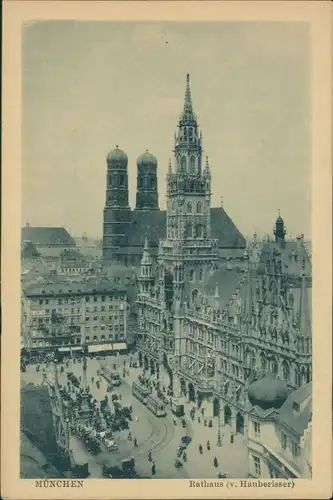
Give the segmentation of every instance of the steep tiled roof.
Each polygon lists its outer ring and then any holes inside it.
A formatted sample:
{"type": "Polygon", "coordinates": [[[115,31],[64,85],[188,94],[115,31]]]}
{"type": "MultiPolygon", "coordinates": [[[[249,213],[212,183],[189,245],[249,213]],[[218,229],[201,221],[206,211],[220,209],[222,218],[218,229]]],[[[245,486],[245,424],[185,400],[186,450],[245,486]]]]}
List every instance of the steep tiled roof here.
{"type": "Polygon", "coordinates": [[[65,246],[75,246],[75,241],[63,227],[36,227],[26,226],[21,229],[21,241],[29,240],[34,244],[38,246],[60,245],[65,246]]]}
{"type": "Polygon", "coordinates": [[[281,407],[279,413],[277,421],[281,425],[285,425],[287,426],[300,436],[303,435],[305,429],[307,428],[312,416],[312,383],[309,383],[304,386],[292,392],[281,407]],[[293,409],[295,402],[300,406],[300,411],[298,412],[293,409]],[[304,406],[302,409],[302,402],[304,406]]]}
{"type": "Polygon", "coordinates": [[[264,272],[266,262],[270,260],[273,251],[277,250],[281,252],[280,256],[282,265],[282,273],[298,277],[300,276],[302,269],[302,259],[305,258],[305,274],[310,277],[312,272],[310,260],[306,249],[300,242],[294,241],[286,241],[284,247],[279,246],[275,242],[271,241],[272,242],[267,242],[262,245],[262,249],[259,266],[259,271],[264,272]],[[293,255],[297,252],[297,261],[293,255]]]}
{"type": "Polygon", "coordinates": [[[141,253],[143,249],[145,237],[147,234],[150,248],[158,246],[159,240],[165,237],[166,231],[166,211],[154,210],[140,211],[142,210],[136,210],[131,213],[131,220],[132,222],[128,236],[128,246],[139,247],[141,253]]]}
{"type": "Polygon", "coordinates": [[[232,269],[228,270],[224,268],[218,268],[210,277],[204,287],[210,294],[214,294],[217,285],[218,286],[219,294],[221,301],[226,305],[229,300],[234,292],[235,292],[241,278],[241,274],[238,270],[232,269]]]}
{"type": "MultiPolygon", "coordinates": [[[[150,248],[158,246],[159,240],[165,238],[166,234],[166,211],[154,210],[150,210],[144,211],[136,210],[131,213],[131,219],[132,223],[130,227],[130,231],[128,237],[128,247],[138,247],[143,248],[145,236],[147,234],[150,248]]],[[[218,244],[220,248],[245,248],[246,244],[246,240],[237,228],[231,219],[226,213],[222,207],[218,208],[211,208],[211,237],[218,240],[218,244]]]]}
{"type": "Polygon", "coordinates": [[[246,244],[246,241],[244,237],[239,231],[238,229],[222,207],[215,208],[211,208],[211,238],[219,240],[219,248],[245,248],[246,244]]]}

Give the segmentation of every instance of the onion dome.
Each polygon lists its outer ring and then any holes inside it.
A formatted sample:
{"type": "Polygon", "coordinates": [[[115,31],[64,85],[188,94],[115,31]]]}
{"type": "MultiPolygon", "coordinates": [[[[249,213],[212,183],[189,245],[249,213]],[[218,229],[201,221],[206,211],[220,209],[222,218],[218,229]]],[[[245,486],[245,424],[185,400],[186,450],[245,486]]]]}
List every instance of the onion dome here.
{"type": "Polygon", "coordinates": [[[125,152],[120,149],[119,149],[117,145],[115,150],[110,151],[108,155],[107,156],[107,163],[110,164],[118,165],[122,166],[127,167],[128,162],[128,158],[125,152]]]}
{"type": "Polygon", "coordinates": [[[145,152],[138,157],[137,162],[137,166],[139,167],[152,166],[156,167],[157,165],[157,160],[155,156],[146,150],[145,152]]]}
{"type": "Polygon", "coordinates": [[[249,386],[248,393],[249,402],[254,406],[258,406],[265,410],[272,408],[279,409],[289,395],[289,391],[286,382],[276,378],[271,373],[256,381],[249,386]]]}

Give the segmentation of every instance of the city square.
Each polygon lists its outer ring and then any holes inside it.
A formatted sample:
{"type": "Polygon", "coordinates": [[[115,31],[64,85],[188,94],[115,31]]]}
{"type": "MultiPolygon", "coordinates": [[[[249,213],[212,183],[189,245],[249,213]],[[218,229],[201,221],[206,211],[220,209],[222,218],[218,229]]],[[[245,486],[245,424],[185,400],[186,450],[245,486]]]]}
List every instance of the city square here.
{"type": "MultiPolygon", "coordinates": [[[[77,464],[88,463],[90,477],[103,477],[103,465],[118,465],[123,458],[134,457],[137,473],[142,477],[152,477],[151,464],[148,459],[148,453],[151,452],[156,465],[156,478],[217,478],[219,471],[230,477],[247,477],[247,457],[242,435],[236,435],[233,443],[230,442],[231,431],[230,426],[221,425],[221,436],[222,446],[217,446],[218,434],[218,418],[213,416],[211,405],[203,406],[206,419],[214,421],[212,427],[205,426],[202,409],[197,411],[200,422],[199,424],[197,415],[194,421],[190,417],[190,411],[194,405],[185,398],[181,398],[185,408],[186,427],[181,426],[183,418],[175,418],[169,407],[165,417],[157,417],[132,395],[131,385],[142,372],[142,368],[129,368],[130,358],[135,362],[135,356],[127,355],[109,356],[103,360],[87,359],[87,378],[89,389],[95,398],[100,402],[107,394],[110,399],[112,393],[107,392],[108,382],[96,373],[105,364],[119,373],[121,377],[121,386],[113,388],[113,392],[120,394],[122,403],[133,407],[133,418],[128,431],[124,430],[113,434],[119,449],[108,453],[105,448],[96,456],[90,455],[81,441],[74,434],[70,438],[70,446],[77,464]],[[177,450],[183,436],[188,436],[192,439],[187,449],[187,460],[181,468],[176,468],[177,450]],[[218,467],[214,467],[213,460],[215,456],[218,461],[218,467]],[[200,443],[204,449],[202,456],[199,452],[200,443]],[[127,440],[129,431],[132,435],[132,441],[127,440]],[[133,441],[136,437],[138,446],[134,448],[133,441]],[[100,389],[96,387],[96,380],[100,380],[100,389]],[[126,376],[122,377],[125,365],[126,376]],[[211,444],[207,451],[207,442],[211,444]],[[94,384],[90,381],[94,377],[94,384]]],[[[45,366],[47,379],[54,385],[54,373],[53,362],[40,366],[40,371],[36,372],[36,365],[28,365],[25,372],[21,374],[23,382],[39,385],[43,383],[43,370],[45,366]]],[[[65,385],[67,372],[71,371],[78,377],[82,377],[82,363],[71,360],[63,373],[58,374],[59,384],[65,385]]]]}

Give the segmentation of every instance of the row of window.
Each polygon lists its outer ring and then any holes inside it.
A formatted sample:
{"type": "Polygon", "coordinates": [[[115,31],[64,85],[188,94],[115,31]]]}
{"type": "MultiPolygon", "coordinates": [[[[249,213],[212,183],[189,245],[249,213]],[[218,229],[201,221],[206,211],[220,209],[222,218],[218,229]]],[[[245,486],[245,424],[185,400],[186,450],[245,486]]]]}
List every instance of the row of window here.
{"type": "Polygon", "coordinates": [[[33,305],[37,303],[38,302],[39,305],[46,305],[50,304],[55,305],[68,304],[81,303],[81,298],[73,297],[69,298],[57,299],[39,299],[38,301],[32,301],[33,305]]]}
{"type": "Polygon", "coordinates": [[[282,431],[281,432],[281,441],[282,449],[284,450],[288,450],[286,449],[291,448],[291,450],[293,458],[296,458],[300,456],[300,448],[299,444],[292,440],[291,439],[289,444],[289,440],[286,434],[282,431]]]}
{"type": "Polygon", "coordinates": [[[114,311],[123,310],[122,305],[121,303],[119,308],[119,305],[100,306],[88,307],[86,308],[86,312],[100,312],[111,311],[116,310],[114,311]]]}
{"type": "Polygon", "coordinates": [[[123,322],[125,317],[121,316],[113,315],[115,316],[108,316],[110,317],[102,316],[97,316],[89,317],[91,316],[86,316],[85,320],[88,321],[103,321],[108,319],[113,321],[114,322],[123,322]]]}
{"type": "Polygon", "coordinates": [[[81,344],[81,338],[79,337],[75,339],[74,338],[70,339],[70,342],[66,341],[67,340],[63,341],[56,339],[52,339],[51,341],[45,340],[41,340],[37,341],[33,340],[32,343],[32,347],[36,348],[37,347],[41,347],[60,346],[64,346],[77,345],[81,344]]]}
{"type": "Polygon", "coordinates": [[[124,339],[123,337],[116,334],[115,335],[111,334],[110,334],[107,336],[103,335],[99,336],[99,339],[95,334],[91,339],[90,336],[86,336],[86,342],[92,341],[96,342],[102,340],[106,340],[108,339],[110,341],[114,340],[117,342],[123,341],[124,339]]]}
{"type": "MultiPolygon", "coordinates": [[[[59,305],[66,304],[81,303],[82,298],[74,297],[69,298],[49,299],[39,299],[38,302],[39,305],[55,304],[59,305]]],[[[125,300],[123,295],[118,296],[116,295],[105,296],[107,295],[102,295],[98,296],[94,295],[95,296],[84,296],[86,302],[99,302],[97,303],[108,301],[125,300]]],[[[33,301],[33,303],[37,303],[37,301],[33,301]]]]}
{"type": "Polygon", "coordinates": [[[107,329],[111,331],[122,332],[124,331],[124,325],[104,325],[98,326],[96,325],[91,327],[89,326],[86,327],[86,332],[94,331],[98,331],[99,330],[103,331],[107,330],[107,329]]]}

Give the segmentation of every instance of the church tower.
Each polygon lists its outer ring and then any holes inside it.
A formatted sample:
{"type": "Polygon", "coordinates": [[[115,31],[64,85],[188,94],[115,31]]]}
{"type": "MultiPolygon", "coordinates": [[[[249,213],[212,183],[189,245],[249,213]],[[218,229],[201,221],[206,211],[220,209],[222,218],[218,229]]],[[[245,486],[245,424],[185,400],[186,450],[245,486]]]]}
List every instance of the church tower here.
{"type": "Polygon", "coordinates": [[[127,265],[126,256],[122,256],[122,248],[126,246],[127,242],[127,235],[129,230],[130,218],[130,209],[128,199],[128,156],[116,145],[116,149],[111,151],[107,157],[107,176],[106,201],[104,211],[103,238],[103,259],[106,261],[116,261],[121,262],[127,265]]]}
{"type": "Polygon", "coordinates": [[[137,162],[137,182],[136,205],[136,210],[146,210],[159,209],[158,200],[157,170],[157,158],[146,150],[143,154],[138,157],[137,162]]]}
{"type": "Polygon", "coordinates": [[[173,321],[175,368],[177,372],[181,367],[181,353],[186,351],[185,337],[183,333],[185,313],[185,303],[195,301],[199,290],[207,279],[217,263],[217,240],[210,239],[211,172],[207,157],[204,166],[202,160],[202,135],[198,127],[197,120],[192,104],[189,75],[187,75],[185,92],[184,107],[180,117],[174,143],[174,169],[170,160],[166,179],[167,189],[167,235],[165,240],[160,242],[159,253],[159,264],[164,270],[164,276],[172,275],[173,291],[173,321]]]}

